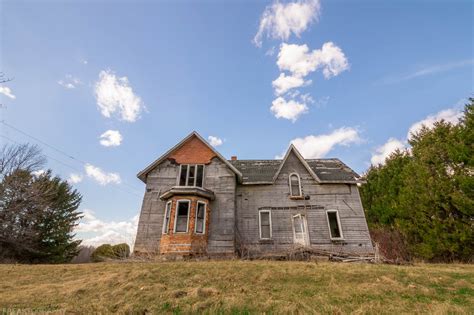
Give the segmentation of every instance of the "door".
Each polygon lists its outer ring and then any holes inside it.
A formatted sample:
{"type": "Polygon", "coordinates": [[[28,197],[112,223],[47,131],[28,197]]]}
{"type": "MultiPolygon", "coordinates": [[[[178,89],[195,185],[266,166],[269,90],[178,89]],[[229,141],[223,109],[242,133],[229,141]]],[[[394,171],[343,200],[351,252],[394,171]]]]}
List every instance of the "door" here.
{"type": "Polygon", "coordinates": [[[293,223],[294,239],[294,243],[303,246],[308,246],[309,244],[309,240],[307,228],[307,223],[306,218],[304,215],[298,214],[293,216],[293,223]]]}

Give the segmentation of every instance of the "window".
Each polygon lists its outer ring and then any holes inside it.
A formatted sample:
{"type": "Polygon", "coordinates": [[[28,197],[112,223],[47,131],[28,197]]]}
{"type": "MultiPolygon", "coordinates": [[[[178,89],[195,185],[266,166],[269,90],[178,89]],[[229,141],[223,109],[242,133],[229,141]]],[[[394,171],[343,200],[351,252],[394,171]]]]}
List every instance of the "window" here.
{"type": "Polygon", "coordinates": [[[262,210],[260,211],[259,212],[259,221],[260,239],[271,239],[272,237],[271,215],[271,214],[270,210],[262,210]]]}
{"type": "Polygon", "coordinates": [[[203,179],[204,165],[190,165],[184,164],[180,166],[179,185],[180,186],[193,186],[202,187],[203,185],[203,179]]]}
{"type": "Polygon", "coordinates": [[[291,173],[293,174],[290,174],[289,179],[290,193],[292,197],[301,197],[302,195],[300,179],[299,175],[295,173],[291,173]]]}
{"type": "Polygon", "coordinates": [[[195,233],[198,234],[204,234],[205,232],[205,228],[206,208],[206,204],[202,202],[197,202],[196,214],[195,225],[195,233]]]}
{"type": "Polygon", "coordinates": [[[188,232],[188,225],[189,215],[190,201],[186,200],[178,200],[177,202],[175,220],[174,232],[184,232],[184,233],[188,232]]]}
{"type": "Polygon", "coordinates": [[[163,234],[167,234],[169,230],[169,223],[170,219],[171,205],[172,205],[171,201],[166,203],[164,218],[163,224],[163,228],[162,232],[163,234]]]}
{"type": "Polygon", "coordinates": [[[342,233],[340,222],[337,210],[328,210],[327,212],[328,224],[330,232],[330,235],[331,239],[341,239],[343,238],[342,233]]]}

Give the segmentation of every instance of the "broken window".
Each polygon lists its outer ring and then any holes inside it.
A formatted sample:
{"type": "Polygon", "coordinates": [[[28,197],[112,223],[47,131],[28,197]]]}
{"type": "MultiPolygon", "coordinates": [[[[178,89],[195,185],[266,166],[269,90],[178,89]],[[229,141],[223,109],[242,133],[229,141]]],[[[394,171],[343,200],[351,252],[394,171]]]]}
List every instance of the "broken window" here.
{"type": "Polygon", "coordinates": [[[165,234],[167,234],[169,230],[169,223],[170,219],[171,205],[172,204],[171,201],[166,203],[164,219],[163,224],[163,228],[162,232],[165,234]]]}
{"type": "Polygon", "coordinates": [[[263,239],[271,239],[272,235],[271,218],[271,214],[270,210],[263,210],[259,211],[260,234],[260,238],[263,239]]]}
{"type": "Polygon", "coordinates": [[[186,200],[179,200],[177,203],[176,212],[176,216],[175,227],[174,231],[177,232],[187,232],[188,230],[188,226],[189,212],[190,202],[186,200]]]}
{"type": "Polygon", "coordinates": [[[327,212],[328,222],[330,233],[330,235],[331,239],[342,239],[342,233],[341,229],[340,222],[337,210],[330,210],[328,211],[327,212]]]}
{"type": "Polygon", "coordinates": [[[204,169],[204,165],[190,165],[184,164],[180,166],[179,185],[180,186],[193,186],[202,187],[203,185],[204,169]]]}
{"type": "Polygon", "coordinates": [[[206,208],[206,204],[202,202],[198,202],[197,205],[196,215],[195,226],[195,233],[199,234],[203,234],[205,231],[205,224],[206,208]]]}
{"type": "Polygon", "coordinates": [[[295,173],[291,173],[289,177],[290,192],[292,197],[298,197],[302,196],[301,186],[300,179],[299,175],[295,173]]]}

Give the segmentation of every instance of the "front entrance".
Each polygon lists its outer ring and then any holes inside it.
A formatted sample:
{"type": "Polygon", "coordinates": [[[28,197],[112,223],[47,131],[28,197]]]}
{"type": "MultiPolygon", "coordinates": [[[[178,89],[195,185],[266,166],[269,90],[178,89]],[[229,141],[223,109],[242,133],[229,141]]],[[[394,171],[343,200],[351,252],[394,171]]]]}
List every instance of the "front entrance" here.
{"type": "Polygon", "coordinates": [[[299,214],[293,216],[293,225],[294,239],[294,243],[303,246],[308,246],[309,244],[309,238],[307,226],[307,221],[305,215],[299,214]]]}

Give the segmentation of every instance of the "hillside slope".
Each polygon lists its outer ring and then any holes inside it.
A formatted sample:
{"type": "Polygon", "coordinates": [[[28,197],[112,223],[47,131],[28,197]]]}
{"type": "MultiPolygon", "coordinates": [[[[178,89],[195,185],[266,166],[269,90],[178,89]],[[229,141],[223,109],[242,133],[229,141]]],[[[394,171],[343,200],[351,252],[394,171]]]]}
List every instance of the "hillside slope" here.
{"type": "Polygon", "coordinates": [[[73,265],[0,265],[0,309],[10,311],[21,309],[29,311],[55,311],[59,313],[74,311],[82,313],[100,312],[173,313],[206,312],[243,313],[267,312],[278,313],[338,313],[357,312],[377,314],[384,313],[469,313],[474,311],[474,265],[425,265],[405,266],[329,263],[249,261],[210,261],[206,262],[128,263],[108,263],[73,265]]]}

